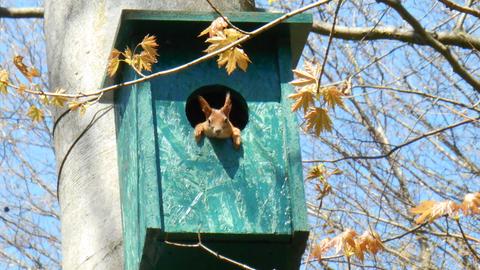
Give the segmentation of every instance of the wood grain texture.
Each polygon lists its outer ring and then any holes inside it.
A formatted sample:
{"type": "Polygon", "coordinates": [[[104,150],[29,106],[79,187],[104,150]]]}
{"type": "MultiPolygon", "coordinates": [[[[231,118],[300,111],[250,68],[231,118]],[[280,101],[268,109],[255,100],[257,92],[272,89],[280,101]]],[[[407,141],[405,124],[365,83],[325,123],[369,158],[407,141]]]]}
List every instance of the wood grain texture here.
{"type": "MultiPolygon", "coordinates": [[[[141,269],[186,269],[191,267],[229,269],[223,263],[195,250],[183,251],[162,244],[163,239],[196,241],[198,231],[202,234],[205,242],[218,247],[220,251],[229,254],[261,269],[294,269],[298,267],[308,234],[300,152],[295,115],[290,112],[291,102],[286,98],[294,90],[287,83],[291,80],[292,54],[290,36],[292,29],[287,23],[249,42],[243,46],[253,62],[246,72],[238,71],[229,76],[214,60],[202,63],[177,73],[160,77],[132,88],[124,88],[116,93],[118,144],[121,171],[128,167],[129,172],[121,173],[122,206],[127,269],[137,269],[140,262],[141,269]],[[198,145],[194,139],[192,127],[186,116],[186,104],[196,90],[210,85],[221,85],[242,96],[248,106],[249,121],[242,131],[242,148],[235,150],[230,140],[203,138],[198,145]],[[251,256],[250,251],[260,246],[265,248],[256,252],[259,256],[251,256]],[[183,257],[199,256],[197,260],[184,260],[183,257]],[[228,241],[228,245],[215,244],[216,241],[228,241]]],[[[130,48],[147,33],[159,36],[160,60],[153,72],[173,67],[200,56],[206,44],[195,36],[209,24],[209,13],[160,13],[140,11],[145,17],[128,12],[118,36],[117,47],[121,47],[126,35],[130,38],[130,48]]],[[[230,13],[240,27],[253,28],[265,20],[280,16],[268,14],[230,13]]],[[[122,80],[130,80],[136,76],[134,71],[126,69],[122,80]]],[[[295,21],[308,29],[308,15],[295,21]]]]}

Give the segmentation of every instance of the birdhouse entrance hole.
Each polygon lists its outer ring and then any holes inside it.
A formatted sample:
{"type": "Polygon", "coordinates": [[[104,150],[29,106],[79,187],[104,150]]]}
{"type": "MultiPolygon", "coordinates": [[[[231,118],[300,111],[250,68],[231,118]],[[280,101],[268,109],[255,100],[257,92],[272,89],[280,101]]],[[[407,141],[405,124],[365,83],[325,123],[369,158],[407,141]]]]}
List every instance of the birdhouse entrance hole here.
{"type": "Polygon", "coordinates": [[[212,108],[219,109],[224,105],[225,99],[227,92],[230,92],[232,104],[232,109],[230,113],[230,120],[232,124],[242,130],[244,129],[248,122],[248,106],[244,98],[236,91],[228,87],[220,85],[208,85],[195,90],[187,99],[186,104],[186,116],[192,127],[194,127],[198,124],[205,121],[205,117],[198,101],[198,96],[202,96],[209,103],[212,108]]]}

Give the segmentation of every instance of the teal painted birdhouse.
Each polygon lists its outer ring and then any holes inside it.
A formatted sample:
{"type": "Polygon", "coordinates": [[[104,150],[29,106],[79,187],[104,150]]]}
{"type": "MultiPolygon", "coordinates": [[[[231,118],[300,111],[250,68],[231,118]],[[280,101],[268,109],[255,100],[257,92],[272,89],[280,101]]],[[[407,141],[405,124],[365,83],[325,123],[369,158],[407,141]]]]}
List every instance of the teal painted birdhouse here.
{"type": "MultiPolygon", "coordinates": [[[[291,102],[287,97],[294,91],[288,82],[292,80],[291,68],[296,65],[311,25],[311,16],[304,14],[292,18],[241,45],[251,60],[246,72],[237,69],[230,75],[218,65],[214,58],[147,81],[120,89],[115,94],[118,152],[120,173],[125,257],[125,269],[236,269],[235,265],[220,259],[198,247],[182,247],[173,243],[201,243],[219,254],[256,269],[298,269],[308,235],[307,219],[298,132],[295,116],[290,110],[291,102]],[[226,122],[218,128],[226,128],[229,123],[239,131],[241,144],[227,132],[225,138],[208,137],[208,120],[226,122]],[[213,111],[223,113],[217,120],[210,119],[200,101],[200,95],[213,111]],[[195,127],[202,123],[206,126],[199,136],[195,140],[195,127]],[[228,112],[220,109],[229,105],[228,112]],[[227,92],[230,97],[226,105],[227,92]]],[[[116,49],[133,48],[148,34],[157,36],[159,57],[151,72],[168,70],[182,65],[202,56],[207,45],[204,38],[197,37],[217,16],[213,13],[193,13],[141,11],[124,11],[115,43],[116,49]]],[[[226,13],[229,20],[242,29],[250,31],[281,16],[277,14],[258,12],[226,13]]],[[[114,80],[121,82],[138,79],[139,75],[130,66],[124,65],[114,80]]]]}

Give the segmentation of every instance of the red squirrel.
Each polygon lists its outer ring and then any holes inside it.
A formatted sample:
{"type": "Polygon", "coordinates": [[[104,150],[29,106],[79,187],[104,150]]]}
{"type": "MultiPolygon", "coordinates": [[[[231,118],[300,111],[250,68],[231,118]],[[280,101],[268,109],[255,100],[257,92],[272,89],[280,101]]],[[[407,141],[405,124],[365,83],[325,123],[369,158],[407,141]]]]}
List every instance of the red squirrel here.
{"type": "Polygon", "coordinates": [[[222,108],[218,109],[211,108],[209,104],[202,96],[198,96],[198,100],[201,108],[207,120],[198,124],[195,127],[194,135],[197,142],[201,139],[203,133],[206,137],[214,138],[232,138],[233,144],[235,149],[239,149],[241,144],[241,133],[240,129],[234,126],[229,119],[229,115],[232,107],[232,103],[230,97],[230,92],[227,92],[224,104],[222,108]]]}

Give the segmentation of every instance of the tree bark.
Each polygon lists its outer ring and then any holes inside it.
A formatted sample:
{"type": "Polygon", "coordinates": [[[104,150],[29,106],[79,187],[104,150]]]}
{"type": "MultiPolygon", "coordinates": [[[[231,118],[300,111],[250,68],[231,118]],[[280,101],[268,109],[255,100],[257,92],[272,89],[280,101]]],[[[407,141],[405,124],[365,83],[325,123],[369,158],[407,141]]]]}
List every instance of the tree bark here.
{"type": "MultiPolygon", "coordinates": [[[[81,116],[75,111],[62,116],[62,111],[54,112],[56,120],[54,135],[57,162],[59,169],[59,181],[58,190],[61,210],[63,269],[123,269],[122,231],[117,160],[113,102],[107,100],[88,109],[86,114],[81,116]]],[[[47,0],[45,4],[45,29],[47,44],[47,56],[49,71],[49,81],[51,89],[62,88],[72,91],[91,92],[101,86],[122,9],[176,10],[195,11],[201,10],[208,11],[212,10],[206,1],[190,0],[157,1],[145,0],[65,0],[59,1],[47,0]]],[[[213,2],[221,11],[253,9],[249,0],[217,0],[213,2]]]]}

